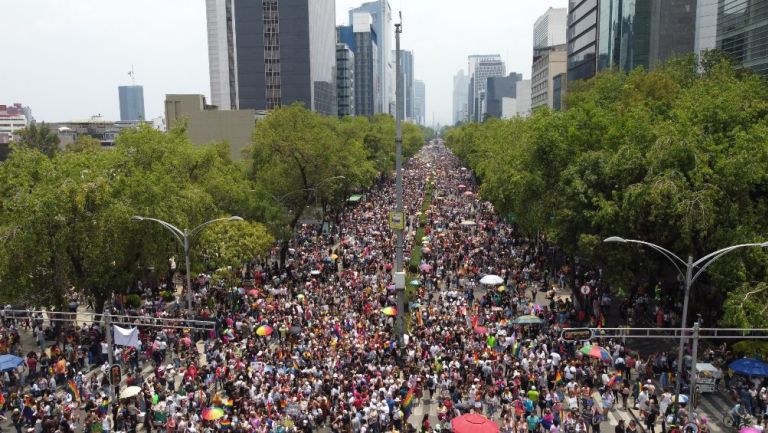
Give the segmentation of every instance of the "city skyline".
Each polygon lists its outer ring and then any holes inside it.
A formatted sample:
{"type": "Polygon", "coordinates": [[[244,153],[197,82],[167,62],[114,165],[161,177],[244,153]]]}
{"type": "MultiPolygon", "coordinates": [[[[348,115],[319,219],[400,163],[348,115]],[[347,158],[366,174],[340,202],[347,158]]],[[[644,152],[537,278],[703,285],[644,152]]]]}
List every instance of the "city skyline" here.
{"type": "MultiPolygon", "coordinates": [[[[37,120],[52,122],[83,118],[99,114],[108,119],[119,119],[119,102],[114,88],[132,84],[128,72],[133,64],[136,72],[135,84],[143,86],[147,120],[163,115],[163,102],[166,94],[178,93],[211,95],[207,49],[208,45],[204,1],[171,0],[160,2],[137,0],[129,4],[111,4],[107,7],[92,0],[76,0],[65,4],[51,0],[42,0],[33,5],[25,2],[8,4],[0,18],[0,24],[12,34],[25,34],[25,43],[8,46],[8,58],[17,59],[18,68],[5,68],[0,75],[0,95],[7,101],[21,102],[35,110],[37,120]],[[84,52],[83,47],[88,47],[99,54],[80,58],[74,54],[84,52]]],[[[452,78],[459,69],[467,69],[466,56],[478,52],[498,52],[510,70],[529,71],[533,22],[550,7],[567,7],[567,0],[552,0],[533,5],[521,1],[481,0],[470,12],[484,19],[468,20],[465,4],[457,0],[406,2],[391,0],[393,22],[398,22],[397,13],[403,11],[402,49],[415,51],[414,77],[426,83],[426,123],[432,124],[433,119],[443,125],[452,122],[452,78]],[[436,10],[441,20],[435,20],[436,10]]],[[[336,0],[336,24],[347,24],[349,10],[364,4],[359,0],[336,0]]]]}

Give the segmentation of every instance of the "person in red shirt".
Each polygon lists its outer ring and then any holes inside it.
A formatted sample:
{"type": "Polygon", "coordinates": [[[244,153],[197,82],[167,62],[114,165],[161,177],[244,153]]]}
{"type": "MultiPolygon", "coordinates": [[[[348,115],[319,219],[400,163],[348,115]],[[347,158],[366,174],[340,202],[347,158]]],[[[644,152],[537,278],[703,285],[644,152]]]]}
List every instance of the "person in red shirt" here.
{"type": "Polygon", "coordinates": [[[27,359],[27,365],[29,372],[29,377],[32,381],[36,378],[37,368],[38,361],[36,356],[29,356],[27,359]]]}

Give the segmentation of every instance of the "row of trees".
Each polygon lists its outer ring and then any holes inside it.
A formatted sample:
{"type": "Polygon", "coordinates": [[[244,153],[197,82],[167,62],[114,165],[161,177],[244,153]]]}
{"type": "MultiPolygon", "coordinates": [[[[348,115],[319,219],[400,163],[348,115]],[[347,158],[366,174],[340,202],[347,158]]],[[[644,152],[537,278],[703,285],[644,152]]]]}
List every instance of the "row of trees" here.
{"type": "MultiPolygon", "coordinates": [[[[664,257],[647,250],[602,243],[603,238],[614,235],[657,243],[683,255],[698,257],[731,244],[768,240],[768,84],[764,79],[735,69],[718,53],[710,53],[698,61],[693,57],[681,58],[651,72],[637,70],[631,73],[606,72],[570,90],[565,111],[536,110],[530,118],[472,124],[448,131],[447,141],[457,155],[473,168],[482,181],[481,194],[531,234],[543,229],[550,240],[572,255],[583,257],[604,269],[604,276],[616,286],[664,283],[668,288],[675,287],[677,274],[664,257]]],[[[698,304],[724,305],[723,324],[739,326],[768,326],[768,295],[766,283],[768,254],[757,248],[727,255],[715,262],[693,292],[698,304]]]]}
{"type": "MultiPolygon", "coordinates": [[[[255,125],[252,154],[243,161],[232,161],[226,142],[195,147],[187,138],[183,124],[165,133],[146,127],[122,131],[113,149],[103,150],[95,140],[83,136],[63,151],[50,147],[51,138],[45,127],[24,134],[0,169],[0,300],[35,305],[63,305],[66,289],[72,285],[92,296],[99,311],[113,291],[125,292],[150,268],[166,271],[170,255],[183,256],[175,240],[161,225],[132,221],[134,215],[157,218],[181,227],[191,227],[218,216],[240,215],[247,221],[212,225],[204,230],[193,249],[193,272],[239,265],[270,250],[275,238],[287,239],[306,206],[317,203],[330,218],[341,210],[349,193],[369,187],[378,173],[387,174],[394,168],[394,120],[390,117],[336,119],[320,116],[297,105],[276,110],[271,116],[255,125]]],[[[406,154],[413,154],[424,141],[418,128],[406,126],[406,154]]]]}

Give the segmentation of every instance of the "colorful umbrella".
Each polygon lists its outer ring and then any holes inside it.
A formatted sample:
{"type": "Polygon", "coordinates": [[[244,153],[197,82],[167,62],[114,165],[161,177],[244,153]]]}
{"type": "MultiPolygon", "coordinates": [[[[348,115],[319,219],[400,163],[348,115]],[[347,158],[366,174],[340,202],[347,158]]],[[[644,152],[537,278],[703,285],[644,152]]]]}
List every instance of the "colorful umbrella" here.
{"type": "Polygon", "coordinates": [[[477,326],[473,329],[475,333],[482,334],[486,334],[489,332],[488,328],[481,326],[477,326]]]}
{"type": "Polygon", "coordinates": [[[504,279],[497,275],[489,274],[490,275],[486,275],[480,279],[480,283],[486,285],[490,285],[494,286],[502,284],[504,281],[504,279]]]}
{"type": "Polygon", "coordinates": [[[137,386],[130,386],[123,389],[120,393],[120,398],[123,399],[129,398],[133,397],[137,395],[141,392],[142,388],[137,386]]]}
{"type": "Polygon", "coordinates": [[[203,409],[202,414],[202,419],[210,421],[216,420],[224,416],[224,409],[217,407],[211,407],[203,409]]]}
{"type": "Polygon", "coordinates": [[[464,195],[467,196],[471,196],[474,194],[470,191],[466,191],[462,194],[464,195]]]}
{"type": "Polygon", "coordinates": [[[248,291],[247,294],[254,297],[259,295],[261,293],[256,289],[252,289],[248,291]]]}
{"type": "Polygon", "coordinates": [[[747,376],[764,377],[768,377],[768,365],[761,361],[749,358],[743,358],[732,362],[729,367],[734,373],[747,376]]]}
{"type": "Polygon", "coordinates": [[[593,358],[599,359],[603,361],[610,360],[611,356],[607,350],[598,345],[587,344],[579,350],[583,354],[593,358]]]}
{"type": "Polygon", "coordinates": [[[498,425],[487,418],[481,415],[474,413],[470,413],[455,418],[451,421],[451,425],[453,432],[458,433],[498,433],[499,429],[498,425]]]}
{"type": "Polygon", "coordinates": [[[432,268],[432,266],[426,263],[424,263],[419,266],[420,271],[425,272],[431,272],[432,268]]]}
{"type": "Polygon", "coordinates": [[[409,284],[415,286],[419,286],[420,284],[419,280],[413,279],[415,280],[411,280],[409,284]]]}
{"type": "Polygon", "coordinates": [[[539,324],[543,323],[543,320],[537,316],[533,315],[524,315],[516,318],[509,323],[518,324],[539,324]]]}
{"type": "Polygon", "coordinates": [[[463,184],[459,184],[461,185],[458,185],[458,188],[463,189],[467,187],[463,184]]]}
{"type": "Polygon", "coordinates": [[[268,336],[272,334],[274,330],[271,326],[265,325],[263,325],[258,328],[257,327],[256,334],[259,336],[268,336]]]}
{"type": "Polygon", "coordinates": [[[397,312],[396,308],[392,307],[384,307],[386,308],[382,308],[381,311],[382,313],[388,316],[394,316],[398,313],[397,312]]]}
{"type": "Polygon", "coordinates": [[[506,291],[506,287],[502,285],[503,286],[498,286],[497,289],[498,292],[504,292],[506,291]]]}
{"type": "Polygon", "coordinates": [[[17,356],[8,354],[3,354],[5,355],[0,355],[0,371],[9,371],[14,369],[23,363],[23,359],[17,356]]]}

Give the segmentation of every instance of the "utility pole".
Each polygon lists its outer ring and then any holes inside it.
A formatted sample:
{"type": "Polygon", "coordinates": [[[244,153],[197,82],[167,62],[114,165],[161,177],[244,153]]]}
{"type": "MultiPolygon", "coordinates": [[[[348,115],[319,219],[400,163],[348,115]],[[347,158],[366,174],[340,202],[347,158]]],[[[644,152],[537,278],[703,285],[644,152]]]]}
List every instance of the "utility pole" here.
{"type": "Polygon", "coordinates": [[[689,395],[690,407],[696,408],[698,404],[698,400],[696,390],[697,375],[696,367],[698,351],[698,345],[700,325],[701,317],[694,324],[693,331],[692,358],[689,376],[689,395]]]}
{"type": "MultiPolygon", "coordinates": [[[[403,223],[405,219],[403,201],[402,147],[402,137],[401,122],[403,106],[402,89],[401,66],[400,35],[402,31],[402,15],[400,14],[400,23],[395,24],[396,56],[396,144],[396,211],[403,223]]],[[[404,227],[399,227],[396,231],[397,238],[396,243],[395,273],[393,277],[397,298],[397,313],[395,317],[395,332],[398,342],[402,344],[405,330],[405,273],[403,268],[404,244],[404,227]]]]}

